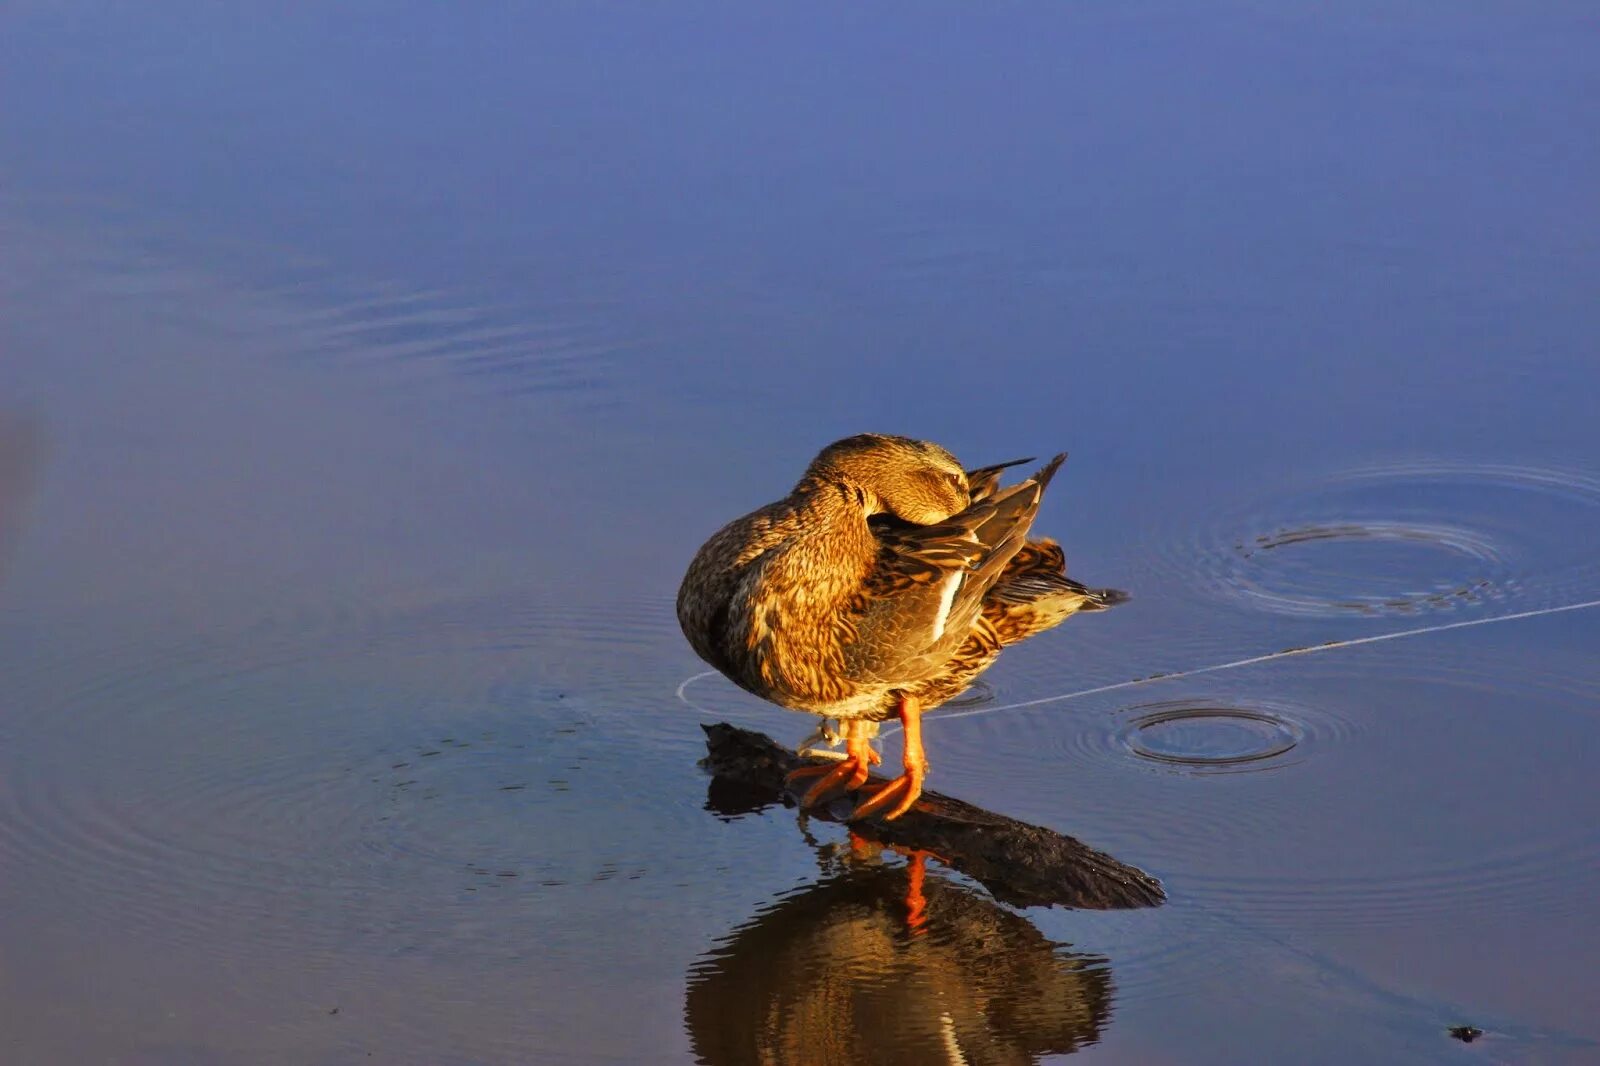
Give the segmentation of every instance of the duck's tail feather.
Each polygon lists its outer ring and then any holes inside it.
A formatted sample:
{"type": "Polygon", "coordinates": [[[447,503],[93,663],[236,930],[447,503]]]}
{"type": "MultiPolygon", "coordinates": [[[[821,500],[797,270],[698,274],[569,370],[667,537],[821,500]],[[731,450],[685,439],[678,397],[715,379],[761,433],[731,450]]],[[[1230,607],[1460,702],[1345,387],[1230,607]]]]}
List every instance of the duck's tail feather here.
{"type": "Polygon", "coordinates": [[[983,611],[1005,644],[1012,644],[1058,624],[1077,612],[1104,610],[1127,601],[1129,594],[1113,588],[1091,588],[1067,575],[1064,552],[1058,543],[1048,537],[1029,541],[1012,557],[1003,577],[987,592],[983,611]]]}
{"type": "Polygon", "coordinates": [[[1012,645],[1053,627],[1079,612],[1104,610],[1128,600],[1127,593],[1113,589],[1091,589],[1061,574],[1034,573],[1007,578],[991,589],[984,602],[984,615],[1002,645],[1012,645]]]}
{"type": "Polygon", "coordinates": [[[1085,603],[1078,610],[1104,610],[1124,603],[1131,599],[1131,595],[1127,591],[1111,588],[1094,589],[1082,588],[1086,595],[1085,603]]]}
{"type": "Polygon", "coordinates": [[[1005,578],[992,589],[991,598],[1007,604],[1022,605],[1057,598],[1078,600],[1074,610],[1103,610],[1123,603],[1131,598],[1127,592],[1111,588],[1091,588],[1063,574],[1035,571],[1005,578]]]}

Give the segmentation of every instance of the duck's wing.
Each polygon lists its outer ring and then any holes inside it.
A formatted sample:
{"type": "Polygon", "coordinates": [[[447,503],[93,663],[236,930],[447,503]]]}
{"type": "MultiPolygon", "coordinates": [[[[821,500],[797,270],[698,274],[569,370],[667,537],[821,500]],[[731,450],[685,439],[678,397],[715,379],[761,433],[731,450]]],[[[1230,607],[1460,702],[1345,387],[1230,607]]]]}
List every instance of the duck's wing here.
{"type": "Polygon", "coordinates": [[[1044,490],[1065,456],[1054,458],[1033,477],[991,495],[944,522],[926,527],[897,522],[873,522],[880,546],[876,562],[846,620],[847,631],[842,642],[846,667],[852,678],[895,684],[917,681],[936,672],[968,634],[982,610],[983,597],[1001,578],[1009,561],[1024,544],[1044,490]]]}
{"type": "Polygon", "coordinates": [[[983,614],[1003,645],[1014,644],[1056,625],[1077,612],[1102,610],[1127,601],[1127,593],[1111,588],[1091,588],[1066,575],[1064,554],[1059,544],[1048,538],[1026,542],[1007,564],[1001,578],[985,596],[983,614]]]}

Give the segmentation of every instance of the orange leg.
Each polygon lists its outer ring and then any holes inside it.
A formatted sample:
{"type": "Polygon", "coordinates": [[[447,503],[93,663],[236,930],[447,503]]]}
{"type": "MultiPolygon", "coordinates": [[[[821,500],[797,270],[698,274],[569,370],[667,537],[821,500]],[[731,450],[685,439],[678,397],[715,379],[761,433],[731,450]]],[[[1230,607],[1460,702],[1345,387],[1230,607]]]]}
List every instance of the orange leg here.
{"type": "Polygon", "coordinates": [[[913,935],[923,935],[926,931],[927,919],[926,914],[927,904],[923,893],[925,876],[925,864],[928,853],[919,850],[911,852],[908,861],[908,884],[906,900],[907,915],[906,920],[908,931],[913,935]]]}
{"type": "Polygon", "coordinates": [[[793,785],[809,777],[820,777],[800,798],[800,807],[813,807],[842,785],[844,791],[852,791],[859,788],[868,778],[871,766],[881,762],[881,756],[872,749],[870,740],[857,722],[847,720],[844,724],[847,743],[847,756],[833,766],[803,766],[790,773],[786,779],[786,784],[793,785]]]}
{"type": "Polygon", "coordinates": [[[874,859],[880,854],[882,846],[861,836],[852,829],[847,828],[847,837],[852,859],[860,860],[869,860],[874,859]]]}
{"type": "Polygon", "coordinates": [[[867,800],[857,807],[851,818],[859,819],[883,812],[882,817],[886,820],[897,818],[912,807],[920,795],[928,767],[921,739],[921,710],[916,698],[902,694],[900,698],[900,715],[904,736],[904,774],[881,787],[867,800]]]}
{"type": "Polygon", "coordinates": [[[905,901],[907,931],[915,937],[927,933],[927,903],[924,893],[927,860],[944,861],[937,854],[921,849],[910,849],[894,844],[885,844],[863,837],[852,827],[847,829],[849,846],[852,857],[858,860],[881,861],[881,852],[888,850],[906,857],[907,883],[905,901]]]}

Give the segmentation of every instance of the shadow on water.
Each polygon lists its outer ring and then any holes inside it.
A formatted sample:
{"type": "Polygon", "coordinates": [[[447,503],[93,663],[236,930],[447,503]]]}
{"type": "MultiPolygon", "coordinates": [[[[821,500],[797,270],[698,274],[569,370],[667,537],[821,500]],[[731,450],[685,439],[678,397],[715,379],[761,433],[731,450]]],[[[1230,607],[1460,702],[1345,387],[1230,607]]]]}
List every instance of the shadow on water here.
{"type": "Polygon", "coordinates": [[[707,1066],[761,1062],[832,1064],[1023,1064],[1097,1043],[1109,1018],[1114,989],[1107,959],[1075,953],[1045,937],[1031,922],[939,875],[920,876],[915,867],[864,865],[853,859],[844,870],[785,896],[734,930],[690,969],[684,1017],[697,1060],[707,1066]]]}

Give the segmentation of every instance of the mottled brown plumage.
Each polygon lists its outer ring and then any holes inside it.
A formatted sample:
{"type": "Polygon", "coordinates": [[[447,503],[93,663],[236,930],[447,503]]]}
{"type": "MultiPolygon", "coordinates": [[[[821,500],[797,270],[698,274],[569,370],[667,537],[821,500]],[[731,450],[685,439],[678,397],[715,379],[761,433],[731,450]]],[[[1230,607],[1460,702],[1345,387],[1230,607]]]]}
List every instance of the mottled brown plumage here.
{"type": "Polygon", "coordinates": [[[899,715],[907,731],[906,798],[893,813],[909,808],[924,773],[916,715],[961,693],[1008,646],[1053,626],[1077,611],[1099,609],[1121,601],[1122,593],[1088,589],[1065,576],[1063,551],[1052,541],[1026,539],[1043,493],[1065,456],[1057,456],[1027,480],[1000,489],[1000,473],[1017,462],[965,471],[951,454],[937,445],[901,437],[868,434],[837,441],[820,452],[789,496],[726,525],[699,550],[685,577],[676,603],[681,627],[697,653],[738,685],[781,706],[841,720],[852,743],[845,767],[820,781],[813,798],[835,785],[859,786],[873,757],[865,742],[877,729],[860,725],[899,715]]]}

